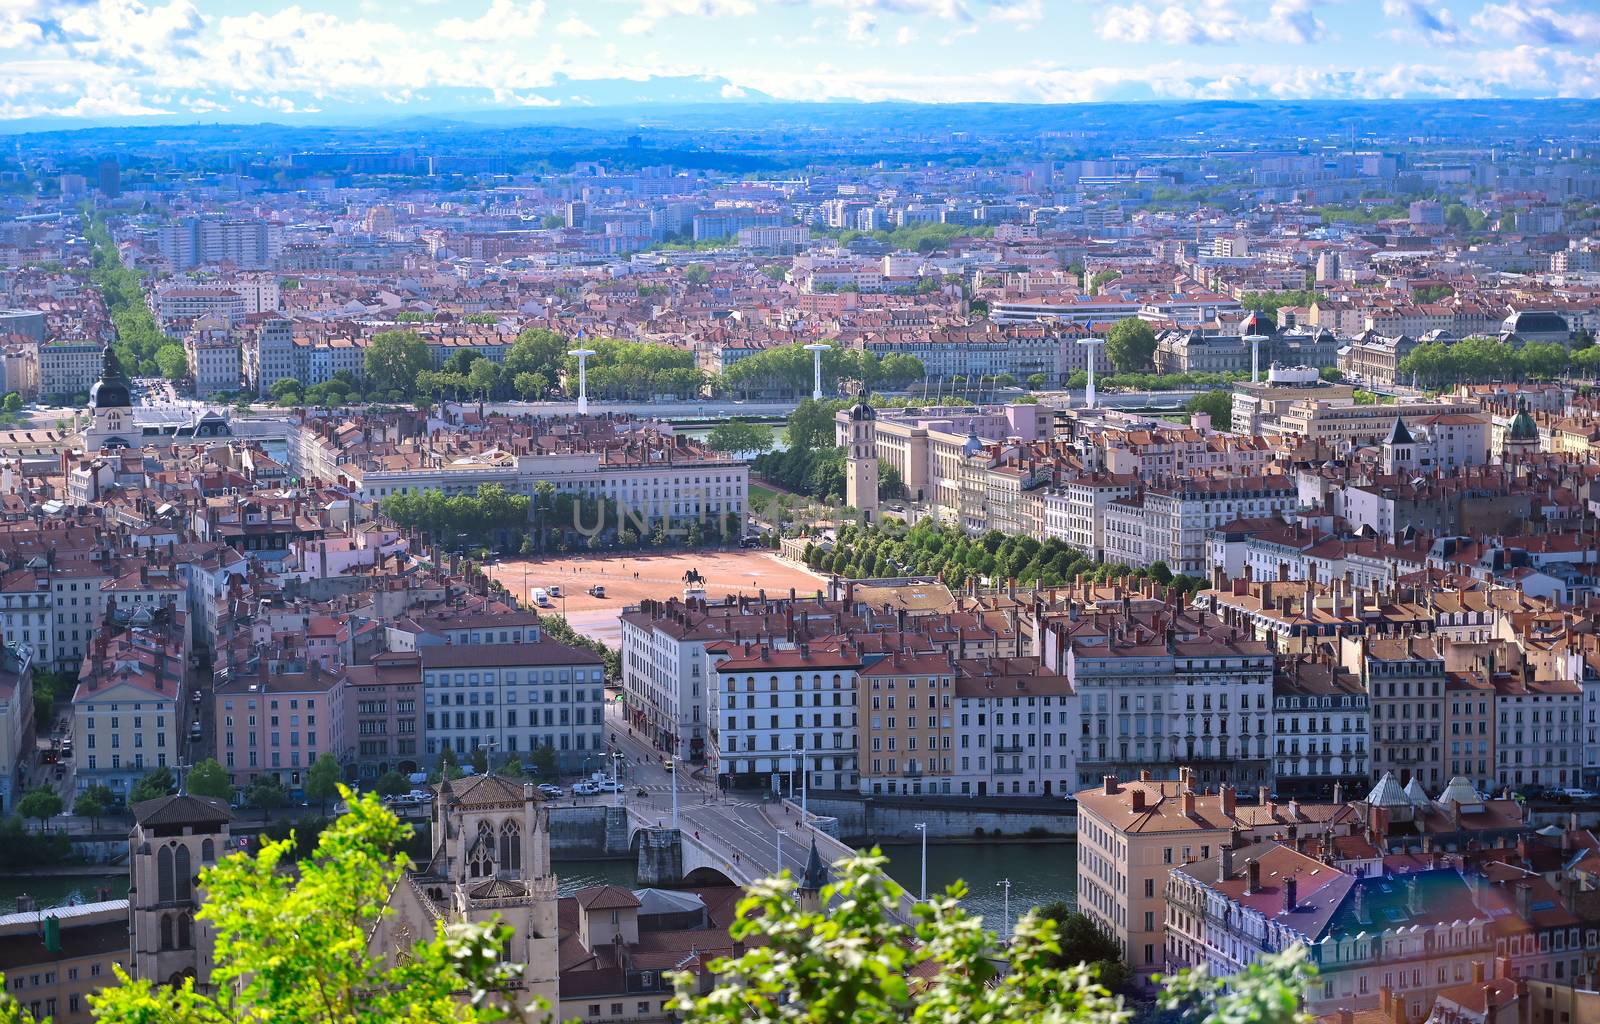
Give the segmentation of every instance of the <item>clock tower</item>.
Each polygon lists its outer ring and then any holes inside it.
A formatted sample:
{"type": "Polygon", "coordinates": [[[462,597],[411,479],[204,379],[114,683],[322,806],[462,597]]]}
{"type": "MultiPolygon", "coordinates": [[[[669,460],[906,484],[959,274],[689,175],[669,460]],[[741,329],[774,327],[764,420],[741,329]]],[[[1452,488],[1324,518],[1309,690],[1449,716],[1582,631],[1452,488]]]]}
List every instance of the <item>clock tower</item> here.
{"type": "Polygon", "coordinates": [[[134,447],[140,433],[134,422],[130,388],[126,376],[112,347],[108,343],[103,352],[103,363],[100,379],[91,387],[89,399],[90,424],[83,434],[84,449],[87,454],[104,449],[120,449],[134,447]]]}
{"type": "Polygon", "coordinates": [[[869,521],[876,521],[879,507],[879,468],[875,444],[875,412],[863,394],[849,411],[849,421],[846,484],[846,504],[864,513],[869,521]]]}

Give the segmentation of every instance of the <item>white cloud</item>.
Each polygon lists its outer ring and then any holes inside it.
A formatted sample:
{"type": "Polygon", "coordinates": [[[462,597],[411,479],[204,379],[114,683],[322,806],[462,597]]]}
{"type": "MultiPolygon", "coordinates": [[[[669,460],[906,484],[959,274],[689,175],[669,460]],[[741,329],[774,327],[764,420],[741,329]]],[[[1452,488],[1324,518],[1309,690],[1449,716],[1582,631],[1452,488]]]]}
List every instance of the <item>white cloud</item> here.
{"type": "Polygon", "coordinates": [[[1433,45],[1447,45],[1459,42],[1462,38],[1461,30],[1448,9],[1434,5],[1431,0],[1383,0],[1382,10],[1386,17],[1403,25],[1388,31],[1389,37],[1399,42],[1421,42],[1433,45]]]}
{"type": "Polygon", "coordinates": [[[858,44],[876,45],[878,41],[876,36],[877,26],[877,17],[868,11],[853,11],[845,19],[845,37],[847,41],[858,44]]]}
{"type": "Polygon", "coordinates": [[[747,90],[728,82],[720,88],[719,93],[724,99],[738,99],[747,96],[747,90]]]}
{"type": "Polygon", "coordinates": [[[555,29],[558,34],[572,38],[591,38],[598,37],[599,33],[587,23],[575,16],[569,16],[556,25],[555,29]]]}
{"type": "Polygon", "coordinates": [[[534,38],[544,17],[545,7],[543,0],[533,0],[519,5],[513,0],[491,0],[489,9],[477,19],[450,18],[441,21],[436,30],[441,37],[464,42],[490,42],[515,38],[534,38]]]}
{"type": "Polygon", "coordinates": [[[1487,4],[1470,19],[1475,27],[1495,38],[1521,39],[1535,44],[1550,45],[1591,44],[1600,43],[1600,14],[1567,11],[1562,5],[1532,3],[1521,0],[1507,0],[1507,2],[1487,4]]]}
{"type": "Polygon", "coordinates": [[[754,13],[755,7],[752,0],[638,0],[636,12],[621,23],[621,30],[628,34],[639,34],[651,31],[661,21],[675,17],[718,18],[734,16],[742,16],[754,13]]]}
{"type": "Polygon", "coordinates": [[[51,34],[59,38],[70,51],[92,60],[124,61],[144,66],[171,59],[175,50],[179,54],[190,52],[191,45],[205,27],[205,22],[190,0],[173,0],[169,4],[148,6],[136,0],[100,0],[95,3],[68,9],[53,22],[51,34]]]}
{"type": "Polygon", "coordinates": [[[1158,42],[1173,45],[1228,45],[1256,39],[1279,43],[1305,44],[1323,39],[1326,27],[1315,12],[1314,0],[1276,0],[1267,11],[1264,19],[1247,18],[1234,8],[1230,0],[1171,0],[1164,4],[1134,3],[1107,7],[1100,16],[1098,30],[1101,37],[1110,41],[1139,44],[1158,42]]]}
{"type": "Polygon", "coordinates": [[[916,30],[909,25],[905,25],[900,27],[896,33],[895,40],[897,46],[907,46],[915,42],[918,37],[916,30]]]}

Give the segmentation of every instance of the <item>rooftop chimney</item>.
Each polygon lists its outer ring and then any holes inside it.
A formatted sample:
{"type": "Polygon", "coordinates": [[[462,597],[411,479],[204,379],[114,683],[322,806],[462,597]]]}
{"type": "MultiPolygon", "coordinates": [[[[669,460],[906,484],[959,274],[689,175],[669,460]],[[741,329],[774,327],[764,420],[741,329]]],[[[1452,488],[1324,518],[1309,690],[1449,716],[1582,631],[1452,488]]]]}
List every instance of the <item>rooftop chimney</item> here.
{"type": "Polygon", "coordinates": [[[1254,894],[1260,891],[1261,885],[1261,869],[1259,857],[1248,862],[1247,867],[1247,894],[1254,894]]]}

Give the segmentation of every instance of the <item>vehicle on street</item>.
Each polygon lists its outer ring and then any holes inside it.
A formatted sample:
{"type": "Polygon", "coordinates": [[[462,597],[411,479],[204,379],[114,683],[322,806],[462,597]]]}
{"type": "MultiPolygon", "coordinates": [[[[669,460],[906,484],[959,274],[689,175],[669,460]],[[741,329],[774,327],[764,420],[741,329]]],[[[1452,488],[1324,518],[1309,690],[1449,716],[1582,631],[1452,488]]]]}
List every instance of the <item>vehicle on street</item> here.
{"type": "Polygon", "coordinates": [[[433,791],[424,789],[414,789],[408,794],[419,802],[430,802],[434,799],[434,795],[433,791]]]}
{"type": "Polygon", "coordinates": [[[539,784],[538,789],[540,793],[549,798],[559,798],[565,795],[565,792],[561,786],[549,783],[539,784]]]}
{"type": "Polygon", "coordinates": [[[191,740],[200,740],[203,736],[203,725],[198,720],[190,724],[189,735],[191,740]]]}
{"type": "Polygon", "coordinates": [[[1592,792],[1581,788],[1567,788],[1560,790],[1560,794],[1572,800],[1584,801],[1594,799],[1596,795],[1592,792]]]}
{"type": "Polygon", "coordinates": [[[550,604],[550,596],[547,590],[543,588],[533,588],[530,592],[531,599],[540,607],[548,607],[550,604]]]}
{"type": "Polygon", "coordinates": [[[623,791],[623,786],[618,782],[606,780],[594,784],[600,792],[607,793],[619,793],[623,791]]]}
{"type": "Polygon", "coordinates": [[[547,588],[549,596],[553,598],[558,598],[562,597],[562,589],[560,585],[552,585],[547,588]]]}
{"type": "Polygon", "coordinates": [[[598,787],[593,783],[585,781],[576,783],[572,787],[572,791],[573,795],[577,796],[596,795],[599,791],[598,787]]]}
{"type": "Polygon", "coordinates": [[[588,588],[587,593],[591,596],[602,599],[606,597],[606,591],[604,585],[596,584],[588,588]]]}
{"type": "Polygon", "coordinates": [[[663,764],[664,769],[669,772],[675,772],[675,762],[673,758],[669,757],[664,759],[663,764]]]}

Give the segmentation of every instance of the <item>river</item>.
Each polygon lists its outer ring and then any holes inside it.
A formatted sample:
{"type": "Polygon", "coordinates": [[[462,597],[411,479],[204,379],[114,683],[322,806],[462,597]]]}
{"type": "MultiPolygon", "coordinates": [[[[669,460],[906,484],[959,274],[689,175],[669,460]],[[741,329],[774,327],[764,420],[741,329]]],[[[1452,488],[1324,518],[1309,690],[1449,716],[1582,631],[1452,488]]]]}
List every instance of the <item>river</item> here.
{"type": "Polygon", "coordinates": [[[126,898],[129,886],[128,875],[124,872],[105,876],[0,876],[0,915],[15,912],[17,896],[23,895],[32,896],[41,908],[96,901],[100,898],[99,889],[104,888],[110,890],[110,899],[126,898]]]}

